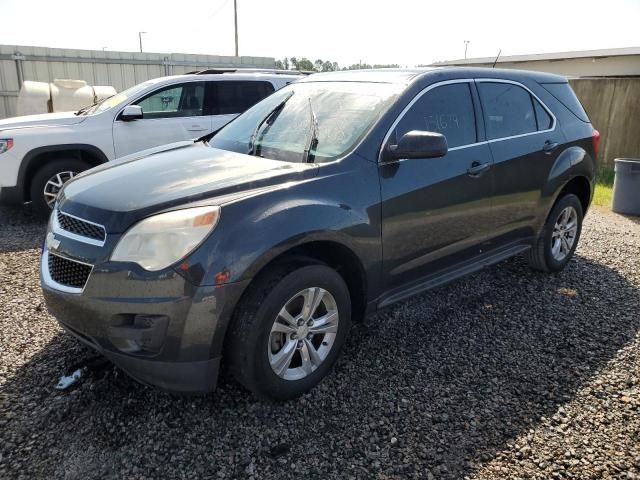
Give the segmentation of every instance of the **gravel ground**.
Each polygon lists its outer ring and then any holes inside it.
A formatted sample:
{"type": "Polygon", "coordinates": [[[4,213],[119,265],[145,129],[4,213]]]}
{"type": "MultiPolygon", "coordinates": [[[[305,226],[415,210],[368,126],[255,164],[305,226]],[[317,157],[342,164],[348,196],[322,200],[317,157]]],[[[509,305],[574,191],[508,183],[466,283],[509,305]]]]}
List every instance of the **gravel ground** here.
{"type": "Polygon", "coordinates": [[[522,478],[640,478],[640,222],[595,209],[588,214],[578,254],[562,275],[532,273],[519,257],[385,310],[353,328],[348,345],[333,374],[305,397],[281,405],[255,400],[233,383],[225,382],[209,397],[175,397],[135,383],[109,364],[94,366],[76,389],[60,392],[53,388],[61,374],[94,354],[61,331],[44,307],[38,283],[37,264],[44,226],[22,211],[0,209],[0,478],[9,478],[280,478],[458,478],[491,479],[522,478]]]}

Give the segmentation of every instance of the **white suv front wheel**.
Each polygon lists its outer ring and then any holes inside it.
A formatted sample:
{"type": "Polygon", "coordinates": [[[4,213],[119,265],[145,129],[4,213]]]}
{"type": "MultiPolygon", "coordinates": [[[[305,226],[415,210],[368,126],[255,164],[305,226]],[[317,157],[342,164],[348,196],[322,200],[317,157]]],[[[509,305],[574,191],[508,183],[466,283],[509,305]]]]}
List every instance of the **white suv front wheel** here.
{"type": "Polygon", "coordinates": [[[77,159],[60,159],[54,161],[48,162],[38,170],[31,181],[30,192],[30,196],[34,213],[41,217],[45,218],[49,216],[50,212],[54,205],[58,194],[65,183],[81,172],[91,167],[84,161],[77,159]]]}

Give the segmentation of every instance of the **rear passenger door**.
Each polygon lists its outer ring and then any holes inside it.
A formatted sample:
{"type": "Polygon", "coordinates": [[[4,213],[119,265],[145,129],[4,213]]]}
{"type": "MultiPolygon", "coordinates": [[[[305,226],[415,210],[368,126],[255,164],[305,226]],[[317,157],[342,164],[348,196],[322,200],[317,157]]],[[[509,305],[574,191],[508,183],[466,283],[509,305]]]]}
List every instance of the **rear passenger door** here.
{"type": "Polygon", "coordinates": [[[484,142],[478,102],[473,80],[455,80],[428,87],[414,99],[396,121],[383,148],[393,145],[405,133],[412,130],[433,131],[441,133],[447,138],[449,152],[442,158],[394,160],[380,164],[382,210],[383,267],[387,285],[397,288],[419,280],[425,276],[477,255],[490,227],[492,184],[491,156],[488,145],[484,142]]]}
{"type": "Polygon", "coordinates": [[[232,81],[228,80],[218,80],[209,82],[209,90],[207,111],[211,119],[211,131],[215,131],[221,128],[237,116],[275,91],[274,87],[271,82],[267,81],[237,80],[232,81]]]}
{"type": "Polygon", "coordinates": [[[522,84],[505,80],[484,79],[476,81],[484,115],[487,139],[493,156],[493,176],[495,184],[495,194],[493,202],[493,221],[492,238],[495,246],[525,239],[534,235],[536,221],[539,214],[542,189],[559,152],[564,139],[551,112],[532,91],[522,84]]]}

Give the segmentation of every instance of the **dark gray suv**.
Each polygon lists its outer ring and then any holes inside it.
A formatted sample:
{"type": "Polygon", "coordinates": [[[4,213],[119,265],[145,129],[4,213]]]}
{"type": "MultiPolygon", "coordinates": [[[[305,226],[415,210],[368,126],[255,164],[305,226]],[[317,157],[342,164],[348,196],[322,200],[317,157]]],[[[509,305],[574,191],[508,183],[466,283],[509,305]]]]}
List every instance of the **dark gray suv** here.
{"type": "Polygon", "coordinates": [[[49,310],[72,335],[101,352],[137,380],[174,391],[199,392],[214,390],[221,362],[251,391],[273,398],[289,399],[313,387],[328,373],[343,346],[352,321],[380,308],[522,252],[535,269],[557,273],[567,265],[578,243],[583,217],[591,201],[599,137],[564,77],[504,69],[448,69],[346,72],[315,75],[286,87],[263,100],[207,140],[168,146],[163,151],[96,167],[66,184],[51,216],[41,264],[42,285],[49,310]]]}

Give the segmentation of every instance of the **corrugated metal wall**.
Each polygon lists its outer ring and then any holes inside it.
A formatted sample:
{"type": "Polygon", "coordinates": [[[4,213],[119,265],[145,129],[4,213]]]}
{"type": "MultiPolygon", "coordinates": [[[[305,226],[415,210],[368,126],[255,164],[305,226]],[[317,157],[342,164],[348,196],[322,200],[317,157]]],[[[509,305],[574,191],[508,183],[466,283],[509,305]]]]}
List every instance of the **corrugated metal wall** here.
{"type": "Polygon", "coordinates": [[[110,85],[119,91],[149,79],[167,75],[183,74],[189,71],[220,67],[238,67],[275,68],[275,58],[264,57],[196,55],[176,53],[172,54],[63,49],[23,46],[0,45],[0,119],[16,115],[17,94],[20,88],[20,80],[29,80],[47,82],[62,78],[84,80],[90,85],[110,85]]]}

